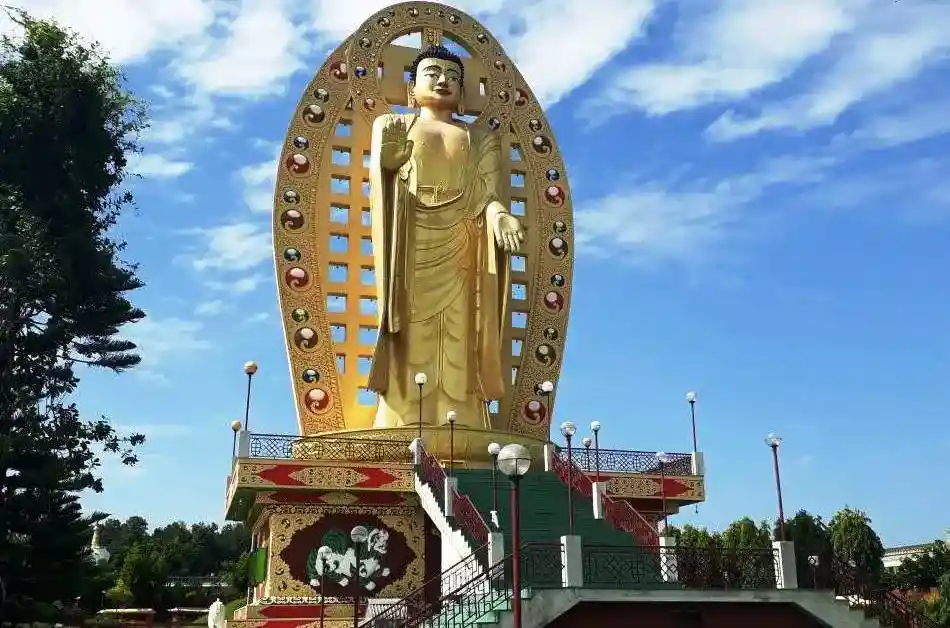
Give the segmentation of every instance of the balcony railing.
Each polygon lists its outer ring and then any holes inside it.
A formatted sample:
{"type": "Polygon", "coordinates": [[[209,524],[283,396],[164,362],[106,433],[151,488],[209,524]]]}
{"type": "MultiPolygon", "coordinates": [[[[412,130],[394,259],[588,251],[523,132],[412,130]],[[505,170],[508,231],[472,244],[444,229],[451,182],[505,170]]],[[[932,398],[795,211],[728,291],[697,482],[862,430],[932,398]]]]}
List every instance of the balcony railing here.
{"type": "Polygon", "coordinates": [[[253,458],[364,462],[413,463],[408,441],[358,439],[320,436],[304,437],[288,435],[249,434],[249,457],[253,458]]]}
{"type": "MultiPolygon", "coordinates": [[[[661,474],[660,465],[655,452],[603,449],[597,450],[586,448],[571,447],[571,454],[574,462],[587,473],[596,474],[597,470],[604,474],[621,473],[638,473],[661,474]]],[[[693,475],[692,462],[692,455],[688,453],[669,453],[670,461],[663,465],[663,473],[672,476],[682,476],[693,475]]],[[[567,448],[560,448],[565,458],[567,457],[567,448]]]]}
{"type": "Polygon", "coordinates": [[[713,589],[724,590],[747,589],[776,589],[777,551],[772,548],[697,548],[648,546],[644,547],[585,545],[583,549],[583,580],[585,588],[606,589],[636,589],[665,583],[691,589],[713,589]]]}

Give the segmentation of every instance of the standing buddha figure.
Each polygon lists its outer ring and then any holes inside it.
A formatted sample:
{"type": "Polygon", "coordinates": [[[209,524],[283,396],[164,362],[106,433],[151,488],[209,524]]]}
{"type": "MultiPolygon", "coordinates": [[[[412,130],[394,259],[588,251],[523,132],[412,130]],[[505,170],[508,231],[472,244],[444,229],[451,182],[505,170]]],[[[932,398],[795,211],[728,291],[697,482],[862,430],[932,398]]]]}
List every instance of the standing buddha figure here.
{"type": "Polygon", "coordinates": [[[441,425],[450,409],[456,411],[458,426],[491,429],[486,403],[504,396],[503,338],[507,297],[510,289],[510,254],[519,250],[526,236],[519,220],[500,202],[502,153],[500,133],[456,119],[463,111],[464,64],[458,56],[440,45],[424,49],[412,64],[407,99],[412,114],[383,114],[373,123],[370,168],[372,233],[379,312],[379,333],[368,384],[380,396],[374,427],[385,428],[418,424],[420,411],[423,425],[441,425]],[[427,374],[421,400],[414,379],[417,372],[427,374]]]}

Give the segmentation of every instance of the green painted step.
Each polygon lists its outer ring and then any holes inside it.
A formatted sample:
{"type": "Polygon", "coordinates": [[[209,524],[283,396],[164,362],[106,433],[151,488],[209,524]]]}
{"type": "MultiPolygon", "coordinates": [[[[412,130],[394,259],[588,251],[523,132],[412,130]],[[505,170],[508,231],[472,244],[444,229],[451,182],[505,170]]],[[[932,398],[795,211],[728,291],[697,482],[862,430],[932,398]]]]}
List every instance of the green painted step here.
{"type": "MultiPolygon", "coordinates": [[[[520,482],[521,543],[538,542],[557,543],[562,535],[568,534],[568,489],[557,476],[549,472],[540,471],[528,473],[520,482]]],[[[592,501],[574,491],[573,502],[575,534],[580,536],[584,544],[633,546],[637,543],[633,536],[616,528],[607,521],[594,519],[592,501]]],[[[456,473],[460,492],[469,496],[486,521],[490,523],[490,512],[492,508],[492,470],[458,469],[456,473]]],[[[506,555],[511,552],[510,525],[510,499],[511,483],[506,477],[498,475],[498,501],[499,519],[505,538],[506,555]]]]}

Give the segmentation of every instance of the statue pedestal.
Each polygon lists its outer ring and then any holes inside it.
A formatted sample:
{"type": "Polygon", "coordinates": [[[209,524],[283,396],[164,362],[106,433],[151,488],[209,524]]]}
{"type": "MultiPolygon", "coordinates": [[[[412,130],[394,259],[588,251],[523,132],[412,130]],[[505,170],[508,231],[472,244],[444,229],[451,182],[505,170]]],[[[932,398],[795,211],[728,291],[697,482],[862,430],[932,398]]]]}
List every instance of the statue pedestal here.
{"type": "MultiPolygon", "coordinates": [[[[450,459],[458,466],[473,468],[490,468],[492,458],[488,452],[488,445],[493,442],[503,446],[513,443],[521,444],[530,450],[533,459],[541,461],[546,441],[529,436],[501,431],[479,429],[464,427],[456,427],[452,431],[447,424],[442,426],[423,426],[422,437],[426,451],[447,464],[450,459]]],[[[317,447],[323,439],[341,439],[379,442],[394,441],[409,444],[419,436],[419,430],[417,424],[403,427],[380,429],[362,429],[321,433],[313,439],[317,447]]],[[[307,458],[304,447],[300,445],[299,456],[295,450],[294,457],[307,458]]]]}

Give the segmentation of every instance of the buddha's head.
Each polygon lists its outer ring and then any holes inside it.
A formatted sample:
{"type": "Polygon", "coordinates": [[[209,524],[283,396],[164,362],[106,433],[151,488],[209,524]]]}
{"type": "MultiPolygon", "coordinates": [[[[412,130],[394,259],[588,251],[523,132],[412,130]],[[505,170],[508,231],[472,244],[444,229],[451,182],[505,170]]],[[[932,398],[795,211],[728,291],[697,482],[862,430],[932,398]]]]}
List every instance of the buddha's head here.
{"type": "Polygon", "coordinates": [[[411,66],[408,88],[408,100],[409,106],[462,113],[463,94],[464,68],[461,58],[443,46],[430,46],[418,55],[411,66]]]}

